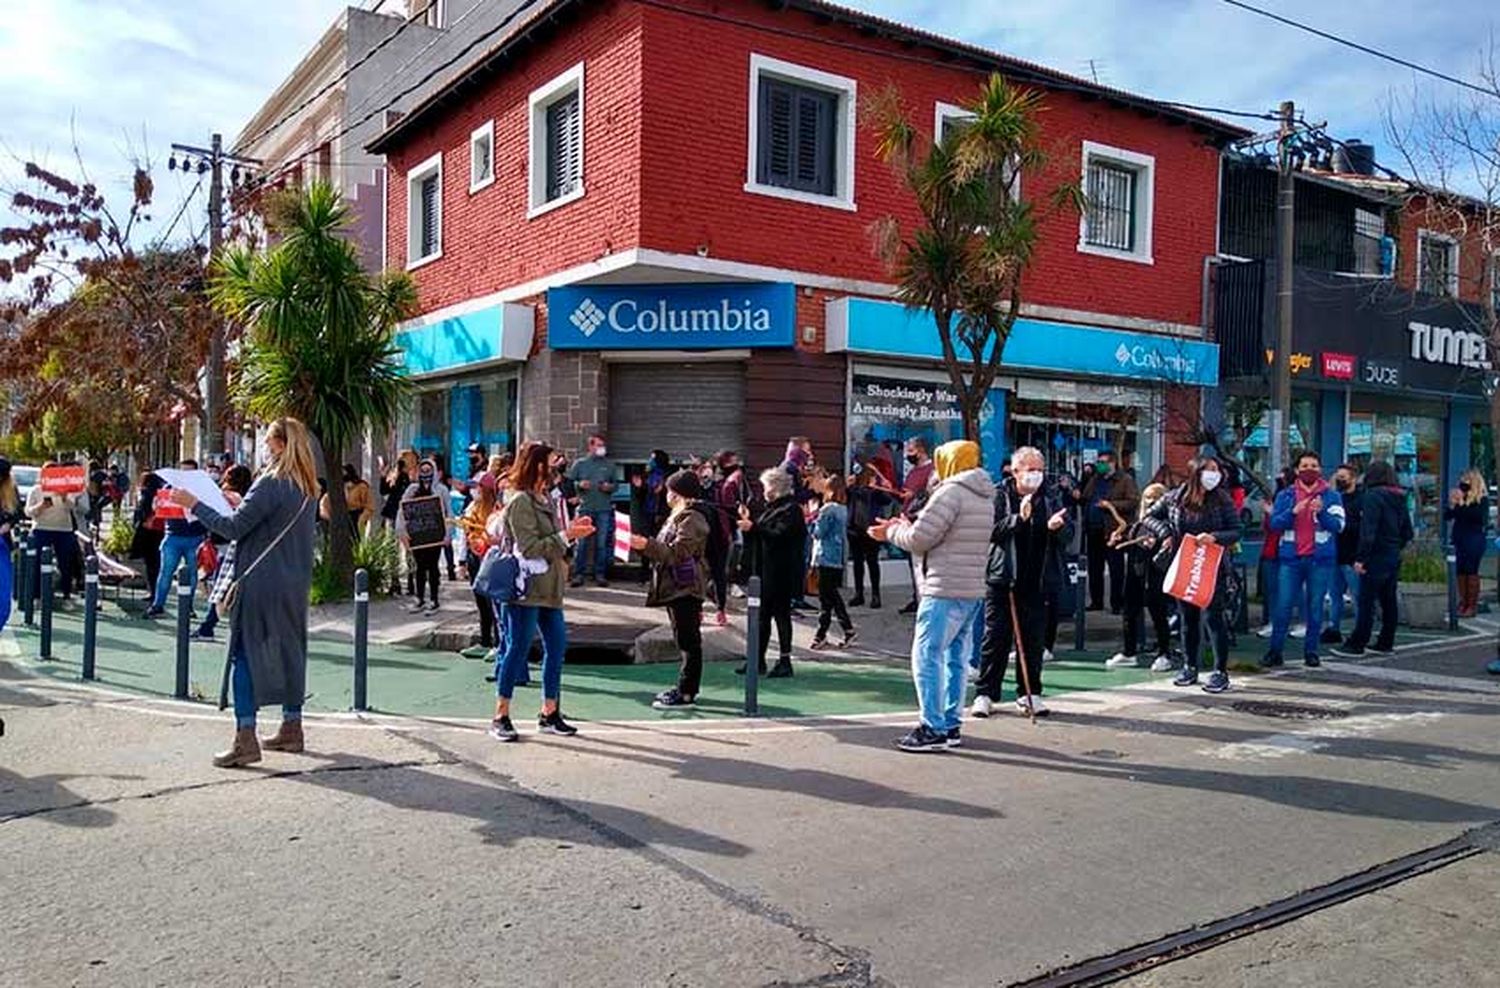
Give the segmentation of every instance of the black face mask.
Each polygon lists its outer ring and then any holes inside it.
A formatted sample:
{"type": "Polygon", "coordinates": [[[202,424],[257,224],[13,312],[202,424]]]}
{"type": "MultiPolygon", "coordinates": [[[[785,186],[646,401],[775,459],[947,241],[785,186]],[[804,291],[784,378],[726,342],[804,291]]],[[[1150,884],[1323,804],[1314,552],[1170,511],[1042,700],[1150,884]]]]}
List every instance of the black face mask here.
{"type": "Polygon", "coordinates": [[[1467,482],[1463,482],[1459,484],[1459,488],[1461,492],[1468,493],[1471,489],[1471,484],[1467,482]]]}
{"type": "Polygon", "coordinates": [[[431,488],[434,478],[434,474],[420,474],[418,480],[420,486],[424,488],[431,488]]]}
{"type": "Polygon", "coordinates": [[[918,455],[914,454],[908,454],[904,457],[907,463],[914,466],[919,464],[920,459],[918,455]]]}

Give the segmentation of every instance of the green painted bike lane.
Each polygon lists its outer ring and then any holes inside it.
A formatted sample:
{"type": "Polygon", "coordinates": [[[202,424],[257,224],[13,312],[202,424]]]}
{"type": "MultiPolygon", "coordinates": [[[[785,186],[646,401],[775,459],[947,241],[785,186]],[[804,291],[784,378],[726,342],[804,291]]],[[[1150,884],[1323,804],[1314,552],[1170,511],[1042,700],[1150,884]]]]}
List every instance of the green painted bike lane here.
{"type": "MultiPolygon", "coordinates": [[[[657,692],[675,684],[675,666],[568,664],[563,671],[563,705],[569,716],[588,721],[713,719],[740,716],[743,711],[743,682],[728,661],[706,664],[699,702],[692,710],[659,712],[649,705],[657,692]]],[[[454,653],[372,643],[369,649],[368,698],[372,711],[419,717],[487,719],[493,704],[494,686],[483,679],[492,669],[490,662],[463,658],[454,653]]],[[[791,679],[760,680],[760,710],[764,716],[785,718],[868,715],[909,711],[916,707],[909,668],[900,661],[817,661],[801,658],[791,679]]],[[[96,683],[103,687],[154,696],[171,696],[175,679],[175,619],[141,620],[107,605],[97,624],[96,683]]],[[[306,708],[313,711],[349,711],[353,702],[353,650],[350,641],[316,637],[309,640],[306,708]]],[[[1064,653],[1045,667],[1047,695],[1106,689],[1171,677],[1140,670],[1106,670],[1106,652],[1064,653]]],[[[75,610],[55,614],[52,661],[38,661],[39,631],[16,623],[12,628],[27,669],[58,679],[78,680],[81,674],[82,614],[75,610]]],[[[225,644],[220,642],[190,644],[190,697],[216,705],[224,669],[225,644]]],[[[1243,637],[1234,651],[1233,665],[1246,672],[1260,654],[1261,642],[1243,637]]],[[[517,690],[517,710],[525,713],[533,696],[540,702],[540,668],[532,666],[532,685],[517,690]]],[[[1404,632],[1397,640],[1410,643],[1444,636],[1404,632]]]]}

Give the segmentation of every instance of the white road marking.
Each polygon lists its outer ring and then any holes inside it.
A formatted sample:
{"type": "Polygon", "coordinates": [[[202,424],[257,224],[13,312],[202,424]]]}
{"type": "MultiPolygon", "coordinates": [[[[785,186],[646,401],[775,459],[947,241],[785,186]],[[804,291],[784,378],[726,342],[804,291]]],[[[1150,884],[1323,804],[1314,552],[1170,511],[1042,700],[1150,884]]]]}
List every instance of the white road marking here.
{"type": "Polygon", "coordinates": [[[1223,760],[1242,761],[1283,758],[1291,755],[1315,753],[1327,747],[1329,742],[1334,740],[1366,736],[1404,724],[1419,722],[1430,722],[1444,718],[1446,714],[1436,712],[1420,711],[1408,713],[1387,713],[1356,716],[1341,720],[1320,722],[1298,730],[1270,735],[1258,739],[1201,749],[1200,755],[1223,760]]]}

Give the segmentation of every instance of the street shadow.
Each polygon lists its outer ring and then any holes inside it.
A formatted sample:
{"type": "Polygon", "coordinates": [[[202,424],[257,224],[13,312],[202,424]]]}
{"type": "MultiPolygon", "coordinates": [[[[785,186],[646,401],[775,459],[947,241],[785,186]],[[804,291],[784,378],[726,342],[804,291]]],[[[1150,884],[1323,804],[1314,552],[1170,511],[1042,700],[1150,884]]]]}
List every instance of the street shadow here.
{"type": "Polygon", "coordinates": [[[578,739],[581,748],[592,755],[671,770],[675,779],[721,785],[750,790],[794,793],[837,803],[877,809],[901,810],[971,819],[1000,819],[1005,815],[993,808],[943,798],[918,795],[865,779],[815,769],[782,767],[772,763],[720,757],[696,752],[680,754],[631,743],[581,734],[578,739]]]}
{"type": "Polygon", "coordinates": [[[62,783],[75,779],[99,778],[117,781],[139,781],[143,776],[125,775],[59,774],[28,777],[0,767],[0,824],[20,819],[36,818],[55,825],[84,829],[94,829],[114,826],[118,817],[111,809],[94,804],[62,783]]]}
{"type": "Polygon", "coordinates": [[[716,856],[740,858],[751,854],[748,846],[626,808],[570,799],[565,801],[518,788],[496,773],[494,785],[455,778],[441,771],[450,765],[412,766],[392,765],[360,757],[337,753],[312,756],[330,764],[321,769],[285,775],[286,780],[334,792],[371,799],[401,810],[466,817],[478,822],[475,831],[486,844],[512,848],[528,840],[584,843],[607,848],[633,848],[660,845],[716,856]]]}

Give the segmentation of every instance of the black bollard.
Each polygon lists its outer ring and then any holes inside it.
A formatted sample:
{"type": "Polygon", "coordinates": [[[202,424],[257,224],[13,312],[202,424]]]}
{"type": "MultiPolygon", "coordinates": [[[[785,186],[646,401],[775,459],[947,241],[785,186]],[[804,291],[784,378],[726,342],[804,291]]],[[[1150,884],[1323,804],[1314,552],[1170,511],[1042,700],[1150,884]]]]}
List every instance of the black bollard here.
{"type": "Polygon", "coordinates": [[[354,662],[354,711],[367,711],[368,622],[369,598],[369,580],[367,571],[362,568],[355,571],[354,662]]]}
{"type": "Polygon", "coordinates": [[[41,615],[39,659],[52,659],[53,616],[52,612],[54,579],[54,560],[52,547],[48,546],[43,549],[41,555],[40,584],[41,595],[40,600],[41,615]]]}
{"type": "Polygon", "coordinates": [[[184,561],[178,579],[176,637],[176,662],[174,696],[179,699],[187,699],[189,695],[189,665],[193,586],[191,580],[192,573],[187,567],[196,565],[192,558],[184,561]]]}
{"type": "Polygon", "coordinates": [[[23,610],[24,624],[29,627],[35,624],[34,610],[37,593],[37,555],[35,534],[31,533],[25,538],[23,553],[23,610]]]}
{"type": "Polygon", "coordinates": [[[1075,623],[1074,651],[1082,652],[1086,650],[1087,579],[1088,571],[1086,556],[1081,554],[1075,558],[1072,568],[1075,598],[1074,625],[1075,623]]]}
{"type": "Polygon", "coordinates": [[[1448,630],[1453,631],[1459,630],[1456,558],[1454,547],[1450,544],[1445,549],[1448,608],[1448,630]]]}
{"type": "Polygon", "coordinates": [[[761,604],[761,579],[757,576],[752,576],[747,584],[747,608],[744,712],[746,716],[754,717],[759,715],[758,704],[758,689],[760,644],[759,615],[761,604]]]}
{"type": "Polygon", "coordinates": [[[97,638],[97,612],[100,586],[99,581],[97,556],[91,553],[85,560],[85,571],[84,614],[81,679],[91,681],[96,678],[95,669],[97,638]]]}

